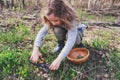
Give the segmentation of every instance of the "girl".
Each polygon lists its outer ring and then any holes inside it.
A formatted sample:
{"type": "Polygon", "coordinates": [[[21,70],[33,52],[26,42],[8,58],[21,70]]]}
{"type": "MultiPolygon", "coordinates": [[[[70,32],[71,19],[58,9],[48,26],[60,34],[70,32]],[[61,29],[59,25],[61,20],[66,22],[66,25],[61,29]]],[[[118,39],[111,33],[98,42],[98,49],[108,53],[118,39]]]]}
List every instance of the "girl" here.
{"type": "Polygon", "coordinates": [[[74,10],[67,5],[65,3],[63,0],[50,0],[45,11],[43,19],[44,19],[44,25],[43,27],[39,32],[36,37],[35,42],[34,40],[34,45],[33,52],[30,58],[30,60],[34,62],[35,63],[37,63],[38,59],[38,58],[43,54],[39,52],[39,47],[41,47],[43,37],[45,36],[50,28],[52,28],[55,35],[57,39],[58,44],[53,51],[54,53],[60,51],[61,51],[57,58],[55,59],[49,67],[50,70],[56,70],[58,69],[60,65],[62,60],[69,54],[70,50],[74,47],[80,47],[81,41],[82,43],[83,31],[88,27],[84,25],[79,23],[79,20],[74,10]],[[65,42],[66,39],[66,44],[65,42]]]}

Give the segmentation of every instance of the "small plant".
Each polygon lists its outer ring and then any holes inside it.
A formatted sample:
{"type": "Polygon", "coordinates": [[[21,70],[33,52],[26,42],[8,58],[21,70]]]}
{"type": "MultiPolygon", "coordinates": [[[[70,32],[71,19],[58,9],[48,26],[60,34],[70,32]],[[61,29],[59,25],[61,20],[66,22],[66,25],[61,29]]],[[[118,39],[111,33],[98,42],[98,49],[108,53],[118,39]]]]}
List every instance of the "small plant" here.
{"type": "Polygon", "coordinates": [[[101,49],[102,48],[103,49],[105,45],[106,45],[108,41],[106,40],[101,40],[98,38],[94,39],[92,42],[92,46],[96,48],[97,49],[101,49]]]}
{"type": "Polygon", "coordinates": [[[80,55],[80,56],[77,57],[77,59],[80,59],[84,57],[80,55]]]}
{"type": "Polygon", "coordinates": [[[117,73],[116,71],[115,78],[116,80],[120,79],[120,71],[118,71],[117,73]]]}
{"type": "Polygon", "coordinates": [[[14,28],[9,31],[8,31],[4,33],[0,32],[0,37],[1,35],[0,40],[1,38],[0,42],[4,42],[13,43],[21,42],[25,39],[29,37],[27,36],[30,35],[30,29],[28,28],[23,24],[19,24],[18,26],[14,26],[15,28],[14,30],[14,28]]]}

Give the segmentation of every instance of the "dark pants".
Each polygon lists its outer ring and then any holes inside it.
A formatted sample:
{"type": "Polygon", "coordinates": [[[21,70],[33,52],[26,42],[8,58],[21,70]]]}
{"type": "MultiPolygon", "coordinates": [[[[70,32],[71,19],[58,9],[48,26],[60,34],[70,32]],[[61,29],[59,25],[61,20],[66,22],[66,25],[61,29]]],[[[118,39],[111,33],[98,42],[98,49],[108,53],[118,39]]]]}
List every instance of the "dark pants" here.
{"type": "MultiPolygon", "coordinates": [[[[67,30],[63,27],[53,27],[53,31],[58,41],[65,41],[67,38],[67,30]]],[[[83,32],[81,29],[79,29],[77,35],[76,41],[74,45],[74,47],[75,47],[81,43],[82,42],[83,32]]]]}

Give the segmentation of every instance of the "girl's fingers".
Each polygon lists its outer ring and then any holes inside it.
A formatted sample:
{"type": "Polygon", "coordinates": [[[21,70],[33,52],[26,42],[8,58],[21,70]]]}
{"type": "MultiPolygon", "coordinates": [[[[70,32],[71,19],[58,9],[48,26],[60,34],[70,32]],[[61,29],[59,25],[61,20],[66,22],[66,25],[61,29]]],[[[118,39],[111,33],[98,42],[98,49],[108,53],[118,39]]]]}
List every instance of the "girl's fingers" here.
{"type": "Polygon", "coordinates": [[[34,59],[32,55],[30,58],[30,61],[34,62],[32,63],[37,63],[37,59],[34,59]]]}
{"type": "Polygon", "coordinates": [[[52,70],[55,70],[56,69],[56,65],[53,65],[52,70]]]}
{"type": "Polygon", "coordinates": [[[53,70],[54,65],[52,64],[54,63],[52,63],[49,68],[51,70],[53,70]]]}
{"type": "Polygon", "coordinates": [[[42,56],[42,54],[39,54],[39,56],[42,56]]]}
{"type": "Polygon", "coordinates": [[[37,63],[37,59],[36,58],[32,60],[34,63],[37,63]]]}
{"type": "Polygon", "coordinates": [[[53,70],[56,70],[57,66],[55,65],[53,68],[53,70]]]}
{"type": "Polygon", "coordinates": [[[53,68],[53,70],[58,70],[59,65],[55,65],[53,68]]]}
{"type": "Polygon", "coordinates": [[[59,66],[59,65],[60,64],[56,65],[55,70],[58,70],[59,66]]]}
{"type": "Polygon", "coordinates": [[[31,61],[33,57],[31,56],[29,60],[31,61]]]}
{"type": "Polygon", "coordinates": [[[49,69],[52,69],[52,65],[53,67],[52,63],[49,67],[49,69]]]}
{"type": "Polygon", "coordinates": [[[56,67],[56,70],[58,70],[59,66],[58,64],[56,67]]]}
{"type": "Polygon", "coordinates": [[[59,64],[57,64],[53,62],[50,66],[49,69],[52,70],[57,70],[59,68],[59,64]]]}

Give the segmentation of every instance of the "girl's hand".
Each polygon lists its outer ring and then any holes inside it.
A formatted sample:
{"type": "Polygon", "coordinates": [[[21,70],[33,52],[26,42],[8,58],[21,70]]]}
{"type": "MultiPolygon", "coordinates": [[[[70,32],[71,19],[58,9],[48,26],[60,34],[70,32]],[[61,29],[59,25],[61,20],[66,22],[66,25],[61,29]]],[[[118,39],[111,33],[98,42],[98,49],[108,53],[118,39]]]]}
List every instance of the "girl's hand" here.
{"type": "Polygon", "coordinates": [[[42,56],[42,55],[39,51],[37,47],[35,47],[31,56],[30,59],[33,63],[37,63],[40,56],[42,56]]]}
{"type": "Polygon", "coordinates": [[[51,70],[58,70],[59,67],[61,63],[62,59],[63,58],[57,57],[52,63],[49,68],[51,70]]]}

